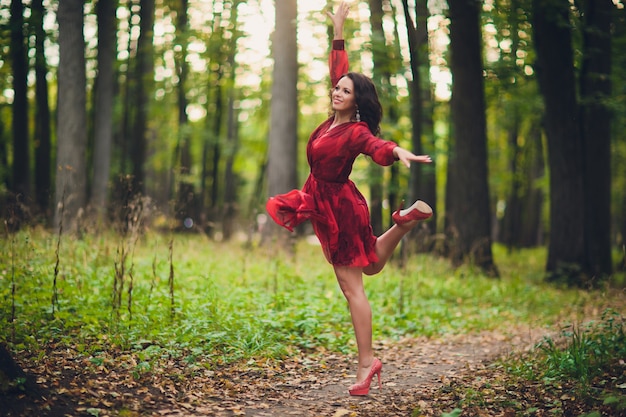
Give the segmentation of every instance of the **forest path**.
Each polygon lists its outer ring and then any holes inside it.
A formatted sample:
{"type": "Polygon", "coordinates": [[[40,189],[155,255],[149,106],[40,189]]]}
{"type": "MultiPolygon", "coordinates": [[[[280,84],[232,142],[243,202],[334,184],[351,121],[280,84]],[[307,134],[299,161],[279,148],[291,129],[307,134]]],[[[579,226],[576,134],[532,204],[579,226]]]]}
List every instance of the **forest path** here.
{"type": "Polygon", "coordinates": [[[363,397],[351,397],[346,390],[354,382],[356,363],[353,358],[334,355],[327,358],[324,365],[312,366],[297,379],[267,389],[258,403],[252,402],[240,410],[240,415],[260,417],[273,416],[330,416],[334,417],[351,416],[411,416],[416,407],[421,410],[421,415],[432,415],[429,410],[436,414],[441,404],[429,404],[437,399],[436,392],[457,376],[471,373],[487,366],[490,362],[503,355],[530,348],[548,333],[543,330],[517,329],[505,335],[494,331],[471,335],[451,336],[440,339],[408,339],[392,343],[384,343],[376,347],[376,353],[383,361],[382,382],[384,387],[379,391],[377,380],[373,381],[369,396],[363,397]]]}
{"type": "Polygon", "coordinates": [[[37,382],[40,389],[35,393],[0,399],[0,416],[96,416],[100,417],[113,416],[135,417],[146,416],[214,416],[218,417],[245,416],[249,417],[316,416],[333,417],[356,416],[411,416],[417,407],[420,411],[418,415],[439,416],[443,411],[450,412],[454,405],[439,398],[441,388],[449,386],[453,380],[484,370],[488,364],[503,355],[531,347],[548,333],[546,329],[512,327],[505,332],[488,332],[464,335],[451,335],[437,339],[409,338],[399,341],[378,343],[374,352],[383,362],[382,391],[375,380],[367,397],[351,397],[346,389],[355,381],[355,357],[333,353],[325,355],[303,355],[280,361],[256,361],[210,369],[200,366],[190,369],[182,358],[166,360],[161,367],[150,372],[138,373],[139,365],[133,355],[114,355],[94,369],[93,358],[82,358],[72,352],[51,350],[43,361],[32,358],[17,361],[37,382]],[[319,357],[324,358],[319,363],[314,360],[319,357]]]}

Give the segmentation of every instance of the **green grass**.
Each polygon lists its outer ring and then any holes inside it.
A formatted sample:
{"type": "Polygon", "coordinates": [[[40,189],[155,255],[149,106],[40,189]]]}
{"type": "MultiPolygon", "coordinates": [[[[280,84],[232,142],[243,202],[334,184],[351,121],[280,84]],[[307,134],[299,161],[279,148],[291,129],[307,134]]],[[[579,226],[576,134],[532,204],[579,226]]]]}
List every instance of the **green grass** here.
{"type": "MultiPolygon", "coordinates": [[[[137,372],[149,370],[152,359],[165,355],[182,357],[190,363],[208,357],[223,363],[254,357],[278,358],[300,351],[330,350],[348,352],[355,350],[348,309],[330,267],[323,257],[319,247],[302,242],[298,243],[294,257],[276,254],[263,247],[248,248],[242,243],[217,243],[198,235],[172,235],[148,233],[134,243],[113,234],[75,238],[63,236],[60,242],[55,286],[57,236],[40,230],[27,230],[0,239],[0,342],[6,342],[14,350],[44,351],[50,346],[71,348],[91,357],[96,365],[111,350],[137,352],[145,363],[137,372]],[[114,282],[124,264],[123,283],[114,290],[114,282]],[[122,263],[122,246],[128,255],[122,263]]],[[[427,255],[415,255],[402,270],[391,262],[380,275],[364,278],[374,313],[374,331],[376,339],[408,336],[430,336],[506,328],[514,324],[540,326],[552,324],[564,317],[580,316],[594,301],[594,293],[558,288],[543,283],[541,279],[546,253],[540,249],[509,254],[496,247],[496,258],[502,279],[487,278],[469,266],[453,270],[447,260],[427,255]]]]}
{"type": "Polygon", "coordinates": [[[539,391],[535,397],[542,398],[548,396],[559,400],[576,401],[578,410],[586,416],[615,415],[623,415],[626,411],[626,396],[624,392],[626,385],[626,377],[624,359],[626,355],[626,324],[624,316],[616,310],[606,309],[599,319],[590,322],[566,325],[558,336],[546,338],[537,345],[534,350],[519,357],[512,357],[503,361],[502,365],[509,376],[508,384],[523,392],[539,391]]]}

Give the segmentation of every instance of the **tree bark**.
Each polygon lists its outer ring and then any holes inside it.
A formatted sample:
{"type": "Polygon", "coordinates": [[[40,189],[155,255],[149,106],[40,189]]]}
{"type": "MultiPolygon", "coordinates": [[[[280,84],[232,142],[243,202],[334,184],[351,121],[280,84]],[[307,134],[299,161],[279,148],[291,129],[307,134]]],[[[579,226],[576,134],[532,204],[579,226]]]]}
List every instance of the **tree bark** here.
{"type": "Polygon", "coordinates": [[[456,264],[469,260],[489,274],[494,276],[498,274],[493,259],[491,248],[491,230],[487,164],[485,105],[481,51],[481,35],[479,23],[480,2],[471,0],[448,0],[450,17],[450,29],[451,71],[453,79],[451,104],[452,130],[448,168],[448,178],[446,194],[446,230],[451,242],[451,259],[456,264]]]}
{"type": "Polygon", "coordinates": [[[46,36],[43,25],[43,20],[45,9],[41,0],[32,0],[32,18],[35,34],[35,70],[36,86],[35,99],[36,103],[35,122],[35,180],[36,200],[40,209],[43,213],[47,213],[46,218],[49,218],[49,206],[51,187],[51,118],[49,104],[47,73],[48,73],[44,46],[46,36]]]}
{"type": "MultiPolygon", "coordinates": [[[[432,128],[432,99],[429,88],[430,82],[429,76],[422,80],[421,72],[423,68],[427,70],[423,73],[428,74],[429,63],[428,54],[428,33],[427,28],[428,10],[426,0],[418,0],[415,6],[416,22],[413,21],[407,0],[402,0],[407,30],[412,80],[409,85],[410,90],[412,133],[411,140],[413,153],[424,154],[434,150],[434,144],[432,128]],[[422,141],[427,137],[431,138],[426,145],[422,141]]],[[[436,160],[429,166],[425,167],[420,164],[412,164],[409,185],[409,204],[418,199],[426,200],[434,212],[431,221],[423,223],[419,228],[414,228],[411,235],[420,235],[419,239],[414,240],[418,243],[419,252],[427,247],[422,238],[425,230],[429,235],[435,233],[437,222],[435,168],[436,160]]]]}
{"type": "Polygon", "coordinates": [[[178,76],[177,94],[178,100],[178,130],[176,152],[174,153],[173,172],[178,174],[178,192],[176,196],[176,217],[179,222],[179,227],[189,228],[198,221],[195,204],[197,200],[193,183],[190,178],[192,164],[191,149],[191,139],[188,124],[186,87],[189,70],[187,62],[188,38],[189,34],[188,19],[188,0],[178,0],[176,14],[176,29],[177,43],[180,47],[180,51],[176,51],[176,68],[178,76]]]}
{"type": "Polygon", "coordinates": [[[545,194],[542,188],[537,185],[546,175],[543,137],[541,124],[541,120],[535,116],[528,134],[528,139],[524,147],[525,159],[529,167],[525,169],[526,175],[524,182],[527,186],[524,196],[521,212],[521,222],[523,226],[520,231],[520,236],[518,244],[522,247],[533,247],[545,244],[545,227],[542,214],[542,207],[544,206],[545,194]]]}
{"type": "Polygon", "coordinates": [[[154,66],[153,57],[154,53],[153,40],[153,31],[155,15],[155,0],[140,0],[140,32],[137,45],[137,61],[136,74],[137,86],[135,100],[135,107],[136,115],[133,129],[134,133],[132,140],[130,157],[132,165],[133,183],[133,192],[142,194],[146,192],[144,164],[146,160],[148,136],[148,118],[150,114],[154,66]]]}
{"type": "Polygon", "coordinates": [[[612,272],[611,239],[611,110],[608,108],[612,93],[611,89],[611,17],[614,6],[611,0],[589,0],[584,2],[583,61],[581,72],[581,117],[583,140],[584,170],[584,213],[586,266],[589,276],[605,280],[612,272]]]}
{"type": "Polygon", "coordinates": [[[98,73],[95,88],[95,104],[93,170],[93,181],[90,204],[100,217],[105,214],[109,199],[109,181],[111,165],[111,154],[113,138],[113,115],[115,83],[114,70],[114,65],[116,54],[116,1],[101,1],[97,2],[98,36],[98,73]]]}
{"type": "MultiPolygon", "coordinates": [[[[275,2],[275,31],[272,37],[272,52],[274,61],[269,140],[267,176],[269,196],[285,193],[297,187],[297,111],[298,107],[297,98],[297,77],[298,73],[297,54],[297,32],[296,28],[297,10],[297,0],[281,0],[275,2]]],[[[270,221],[266,230],[267,236],[276,237],[289,248],[290,239],[286,239],[283,230],[270,221]]]]}
{"type": "Polygon", "coordinates": [[[12,85],[14,94],[12,108],[13,159],[11,189],[15,195],[20,196],[21,201],[30,197],[30,168],[28,118],[27,79],[28,73],[27,48],[24,32],[24,7],[21,0],[11,0],[10,9],[10,24],[11,42],[10,47],[12,67],[12,85]]]}
{"type": "Polygon", "coordinates": [[[580,283],[581,277],[585,262],[584,247],[584,232],[583,165],[582,144],[578,116],[579,112],[576,97],[572,39],[569,22],[569,10],[570,4],[568,0],[533,0],[533,16],[532,21],[535,47],[537,55],[536,69],[537,77],[545,106],[545,124],[550,172],[550,227],[547,264],[546,269],[551,279],[563,279],[573,284],[580,283]]]}
{"type": "Polygon", "coordinates": [[[54,226],[64,231],[77,232],[86,200],[86,146],[87,142],[86,89],[86,77],[83,28],[83,0],[59,0],[57,16],[59,27],[58,103],[57,108],[57,153],[55,191],[55,217],[54,226]]]}
{"type": "MultiPolygon", "coordinates": [[[[371,38],[373,61],[373,74],[372,79],[376,83],[379,95],[384,92],[385,76],[384,69],[389,60],[386,49],[384,31],[382,23],[383,17],[383,13],[382,0],[369,0],[370,16],[370,23],[372,30],[372,40],[371,38]]],[[[371,163],[368,168],[368,177],[370,188],[370,202],[369,206],[370,212],[372,230],[375,235],[380,235],[384,232],[383,217],[383,181],[384,173],[383,168],[378,165],[371,163]]]]}
{"type": "MultiPolygon", "coordinates": [[[[228,94],[226,140],[224,179],[224,204],[222,220],[222,230],[224,240],[229,240],[235,231],[235,221],[238,211],[237,196],[238,198],[238,176],[234,169],[235,159],[239,146],[238,112],[235,106],[237,94],[232,83],[229,83],[227,87],[228,94]]],[[[233,1],[230,20],[233,34],[228,43],[229,46],[227,60],[230,79],[234,78],[236,67],[237,42],[239,38],[237,20],[237,8],[241,0],[233,1]]]]}

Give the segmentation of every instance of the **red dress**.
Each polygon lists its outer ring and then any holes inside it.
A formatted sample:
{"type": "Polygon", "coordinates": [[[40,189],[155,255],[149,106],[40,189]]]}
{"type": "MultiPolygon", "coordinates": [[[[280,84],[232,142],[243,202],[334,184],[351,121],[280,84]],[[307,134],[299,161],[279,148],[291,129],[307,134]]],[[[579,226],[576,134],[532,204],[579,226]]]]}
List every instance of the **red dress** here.
{"type": "MultiPolygon", "coordinates": [[[[376,239],[371,228],[369,210],[365,199],[349,178],[354,161],[359,154],[369,155],[376,163],[385,166],[390,165],[396,161],[392,151],[398,144],[373,136],[365,122],[352,122],[339,125],[329,131],[333,118],[331,117],[320,125],[311,135],[307,145],[307,156],[311,171],[302,189],[271,197],[266,204],[266,209],[275,222],[291,231],[294,227],[307,220],[311,220],[314,231],[320,242],[327,260],[333,265],[342,266],[364,267],[379,260],[374,250],[376,239]]],[[[347,54],[343,48],[343,42],[334,41],[329,62],[332,82],[335,86],[341,76],[347,72],[348,64],[347,54]]]]}

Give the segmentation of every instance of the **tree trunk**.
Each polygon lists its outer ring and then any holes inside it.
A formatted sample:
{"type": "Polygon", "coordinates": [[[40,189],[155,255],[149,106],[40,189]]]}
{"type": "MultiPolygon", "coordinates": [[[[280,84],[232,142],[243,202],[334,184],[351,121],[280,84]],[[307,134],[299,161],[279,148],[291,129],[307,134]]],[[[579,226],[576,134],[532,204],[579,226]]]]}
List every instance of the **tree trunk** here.
{"type": "Polygon", "coordinates": [[[235,101],[234,92],[231,88],[228,109],[227,133],[226,137],[228,145],[226,159],[224,189],[224,201],[223,226],[222,228],[224,240],[230,240],[234,232],[234,222],[237,212],[237,191],[238,185],[237,176],[234,171],[234,166],[235,158],[239,145],[237,116],[237,112],[234,107],[235,101]]]}
{"type": "MultiPolygon", "coordinates": [[[[8,170],[9,170],[7,142],[8,140],[6,132],[4,123],[0,119],[0,167],[2,167],[0,170],[0,182],[5,188],[10,189],[10,176],[8,170]]],[[[4,211],[1,211],[2,215],[5,215],[4,211]]]]}
{"type": "Polygon", "coordinates": [[[581,73],[581,116],[583,140],[584,170],[584,202],[585,248],[588,274],[597,279],[604,279],[612,273],[611,243],[611,163],[611,111],[608,107],[611,95],[611,17],[614,6],[611,0],[589,0],[585,2],[583,40],[584,46],[583,61],[581,73]]]}
{"type": "MultiPolygon", "coordinates": [[[[412,81],[409,85],[411,102],[412,146],[412,151],[417,154],[423,154],[434,151],[433,129],[426,129],[427,126],[432,127],[432,98],[430,94],[430,80],[428,76],[423,80],[421,76],[421,70],[430,66],[428,55],[428,33],[427,29],[428,9],[425,0],[418,0],[415,7],[416,23],[412,19],[407,0],[403,0],[403,5],[408,37],[412,81]],[[423,144],[422,137],[430,137],[427,147],[423,144]]],[[[420,164],[412,164],[409,184],[410,188],[408,205],[418,199],[426,200],[433,209],[434,213],[431,221],[423,223],[419,227],[412,230],[411,235],[420,236],[414,240],[418,246],[417,251],[424,251],[429,244],[423,240],[424,234],[432,234],[436,232],[437,215],[436,204],[435,162],[429,166],[424,167],[420,164]]]]}
{"type": "Polygon", "coordinates": [[[196,197],[193,182],[190,177],[192,163],[191,152],[191,140],[189,132],[187,109],[188,101],[186,95],[187,80],[189,71],[187,62],[188,38],[189,34],[188,19],[188,0],[179,0],[176,11],[177,17],[176,28],[177,44],[181,49],[176,52],[176,66],[178,77],[177,93],[178,97],[178,142],[176,147],[175,158],[173,162],[173,172],[178,173],[178,193],[176,197],[176,211],[175,216],[181,226],[189,228],[198,221],[196,209],[196,197]]]}
{"type": "Polygon", "coordinates": [[[113,115],[115,82],[114,71],[114,65],[116,54],[116,9],[114,1],[98,1],[97,5],[98,33],[98,73],[95,88],[95,104],[93,170],[93,183],[91,191],[91,206],[101,218],[105,214],[109,199],[109,180],[111,164],[111,153],[113,138],[113,115]]]}
{"type": "Polygon", "coordinates": [[[14,94],[12,109],[13,157],[11,191],[22,201],[30,196],[30,168],[29,145],[28,118],[27,79],[28,74],[27,47],[24,31],[24,7],[21,0],[11,0],[10,9],[10,23],[11,43],[10,47],[12,67],[12,86],[14,94]]]}
{"type": "Polygon", "coordinates": [[[154,67],[153,58],[154,54],[153,39],[153,31],[155,15],[155,0],[140,0],[140,32],[137,47],[137,61],[136,74],[137,86],[135,100],[135,107],[136,115],[134,124],[130,158],[131,158],[133,179],[133,192],[144,194],[146,190],[144,166],[147,154],[148,130],[148,118],[150,114],[154,67]]]}
{"type": "MultiPolygon", "coordinates": [[[[222,221],[223,240],[229,240],[235,231],[235,226],[234,222],[237,215],[238,209],[237,199],[238,193],[238,178],[234,169],[235,159],[239,146],[238,116],[238,112],[235,108],[235,104],[237,96],[232,82],[227,85],[228,95],[228,112],[226,124],[226,157],[224,173],[224,203],[222,221]]],[[[228,64],[229,78],[233,80],[236,70],[236,64],[237,42],[240,36],[235,34],[239,33],[237,25],[237,8],[241,0],[233,1],[230,19],[233,35],[229,40],[228,56],[226,60],[228,64]]]]}
{"type": "Polygon", "coordinates": [[[210,182],[209,191],[208,228],[210,236],[213,234],[218,217],[219,187],[219,180],[220,164],[222,149],[222,135],[224,107],[222,78],[223,80],[223,66],[219,64],[210,81],[210,87],[215,98],[212,104],[213,108],[212,116],[209,120],[211,124],[209,140],[207,144],[207,172],[208,178],[210,182]]]}
{"type": "Polygon", "coordinates": [[[497,270],[494,264],[491,248],[491,222],[487,176],[486,126],[482,60],[481,55],[481,36],[479,22],[480,2],[461,0],[448,0],[450,17],[450,29],[451,71],[453,78],[451,104],[452,130],[448,168],[448,178],[446,194],[446,230],[452,242],[451,258],[455,264],[469,260],[490,275],[497,275],[497,270]]]}
{"type": "Polygon", "coordinates": [[[525,169],[526,177],[524,183],[528,185],[524,195],[521,211],[522,214],[521,219],[522,226],[518,244],[522,247],[531,247],[545,244],[545,228],[542,213],[545,197],[543,189],[537,184],[543,181],[546,174],[545,167],[544,144],[542,138],[541,120],[536,117],[532,124],[528,134],[528,139],[524,147],[524,151],[525,155],[524,159],[529,167],[525,169]]]}
{"type": "MultiPolygon", "coordinates": [[[[132,171],[132,166],[129,170],[129,166],[130,153],[132,149],[132,123],[133,117],[136,112],[133,105],[137,83],[136,77],[137,72],[134,68],[135,63],[132,58],[136,56],[136,42],[129,41],[126,52],[128,57],[125,63],[126,68],[124,74],[122,114],[119,143],[120,143],[120,171],[122,175],[118,180],[116,187],[116,193],[123,183],[123,178],[132,171]]],[[[127,25],[129,29],[129,33],[133,33],[134,23],[137,14],[135,8],[130,8],[128,15],[127,25]]]]}
{"type": "Polygon", "coordinates": [[[507,129],[508,145],[508,153],[509,171],[512,175],[509,194],[506,200],[506,207],[502,221],[501,235],[501,240],[507,247],[509,251],[518,246],[522,225],[521,221],[522,215],[522,202],[521,194],[522,184],[519,173],[520,167],[518,163],[520,159],[521,148],[519,142],[520,117],[516,106],[513,104],[510,124],[507,129]]]}
{"type": "Polygon", "coordinates": [[[51,120],[49,102],[47,76],[47,66],[44,47],[46,36],[43,25],[45,10],[41,0],[32,0],[32,18],[35,34],[35,73],[36,83],[35,103],[36,107],[35,116],[35,179],[36,201],[41,211],[48,214],[45,218],[49,218],[49,206],[51,187],[51,120]]]}
{"type": "Polygon", "coordinates": [[[86,150],[87,138],[86,93],[85,44],[83,34],[83,0],[60,0],[57,13],[59,28],[58,104],[57,109],[57,152],[55,192],[55,217],[54,226],[64,231],[77,232],[86,201],[86,150]]]}
{"type": "MultiPolygon", "coordinates": [[[[297,93],[297,77],[298,73],[297,54],[297,32],[296,28],[297,10],[297,0],[281,0],[275,2],[275,31],[272,38],[272,53],[274,58],[273,81],[271,99],[271,109],[267,175],[269,196],[285,193],[297,187],[297,116],[298,112],[297,93]]],[[[279,239],[290,248],[290,239],[285,239],[284,230],[270,221],[266,230],[266,237],[272,236],[279,239]]]]}
{"type": "Polygon", "coordinates": [[[548,249],[547,271],[551,279],[563,279],[574,284],[580,284],[585,262],[584,250],[583,181],[583,149],[579,126],[576,117],[579,113],[576,98],[572,43],[568,14],[570,5],[569,0],[533,0],[533,17],[532,21],[535,47],[537,55],[536,71],[540,89],[545,103],[545,124],[550,172],[550,229],[548,249]]]}
{"type": "MultiPolygon", "coordinates": [[[[373,60],[373,74],[372,78],[378,89],[378,94],[384,94],[385,88],[385,75],[383,70],[386,66],[389,60],[386,49],[384,31],[382,23],[384,12],[383,14],[382,0],[369,0],[370,16],[370,23],[372,30],[372,35],[371,39],[373,60]]],[[[370,186],[370,205],[369,205],[372,229],[374,234],[378,236],[382,234],[384,230],[383,219],[383,182],[384,172],[382,167],[376,164],[371,163],[368,168],[368,178],[370,186]]]]}

